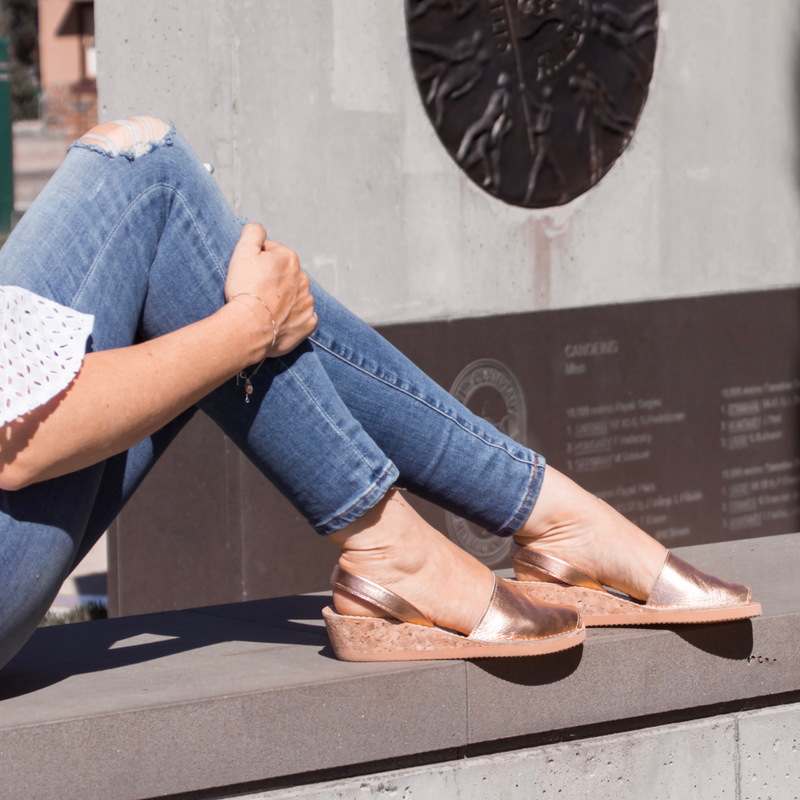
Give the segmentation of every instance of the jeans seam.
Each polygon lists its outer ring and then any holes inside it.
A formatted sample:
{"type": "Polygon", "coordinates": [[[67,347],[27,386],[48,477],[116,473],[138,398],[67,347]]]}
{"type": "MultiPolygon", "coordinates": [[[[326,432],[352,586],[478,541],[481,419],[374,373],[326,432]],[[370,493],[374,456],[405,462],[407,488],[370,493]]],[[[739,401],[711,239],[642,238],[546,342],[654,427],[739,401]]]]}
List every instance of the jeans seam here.
{"type": "Polygon", "coordinates": [[[519,516],[523,513],[536,481],[539,468],[539,460],[534,458],[533,471],[529,483],[527,491],[522,502],[509,522],[497,531],[493,535],[504,536],[513,535],[520,526],[517,526],[510,534],[504,533],[514,526],[519,516]]]}
{"type": "Polygon", "coordinates": [[[357,506],[376,489],[383,479],[391,472],[394,467],[394,463],[390,462],[383,472],[377,477],[363,494],[349,506],[345,510],[316,526],[318,528],[327,527],[334,523],[338,520],[345,516],[357,506]]]}
{"type": "Polygon", "coordinates": [[[296,381],[308,398],[340,438],[348,445],[351,450],[374,475],[375,470],[369,463],[362,453],[354,446],[352,442],[340,429],[330,417],[314,396],[308,389],[303,381],[289,365],[279,356],[278,360],[292,377],[296,381]]]}
{"type": "Polygon", "coordinates": [[[76,306],[92,275],[99,260],[107,250],[111,239],[130,213],[132,208],[150,193],[160,189],[165,188],[178,198],[189,215],[193,225],[222,278],[226,278],[226,272],[221,269],[217,258],[210,246],[185,198],[178,189],[162,182],[151,186],[131,200],[125,210],[109,233],[103,245],[100,249],[72,299],[71,308],[76,306]]]}
{"type": "Polygon", "coordinates": [[[455,424],[466,433],[477,438],[488,446],[501,450],[514,460],[527,465],[536,465],[536,458],[532,461],[517,457],[504,446],[490,442],[478,433],[470,430],[456,418],[436,407],[424,399],[356,364],[322,344],[312,335],[309,339],[317,346],[357,370],[421,403],[455,424]]]}

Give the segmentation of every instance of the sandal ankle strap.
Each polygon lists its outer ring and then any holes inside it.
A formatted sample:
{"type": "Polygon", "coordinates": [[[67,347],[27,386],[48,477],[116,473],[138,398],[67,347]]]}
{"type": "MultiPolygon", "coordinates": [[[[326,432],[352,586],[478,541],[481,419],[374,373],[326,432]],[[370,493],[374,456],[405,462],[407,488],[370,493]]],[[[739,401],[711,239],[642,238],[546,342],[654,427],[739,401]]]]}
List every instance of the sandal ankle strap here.
{"type": "Polygon", "coordinates": [[[594,578],[559,558],[550,555],[527,547],[522,547],[513,555],[512,560],[533,568],[567,585],[600,591],[605,593],[605,588],[594,578]]]}
{"type": "Polygon", "coordinates": [[[433,623],[412,605],[399,596],[370,580],[349,572],[337,565],[334,569],[331,578],[332,586],[361,599],[382,610],[398,620],[428,627],[435,627],[433,623]]]}

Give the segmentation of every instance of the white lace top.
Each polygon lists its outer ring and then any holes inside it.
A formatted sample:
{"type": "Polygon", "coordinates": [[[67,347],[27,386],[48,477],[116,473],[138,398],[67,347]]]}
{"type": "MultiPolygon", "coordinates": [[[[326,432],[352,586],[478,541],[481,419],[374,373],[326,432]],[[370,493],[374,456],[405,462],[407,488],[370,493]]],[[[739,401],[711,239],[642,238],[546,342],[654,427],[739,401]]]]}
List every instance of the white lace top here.
{"type": "Polygon", "coordinates": [[[50,400],[67,387],[81,368],[86,349],[86,342],[93,329],[94,319],[92,315],[83,314],[41,297],[27,290],[12,286],[0,286],[0,425],[4,425],[50,400]]]}

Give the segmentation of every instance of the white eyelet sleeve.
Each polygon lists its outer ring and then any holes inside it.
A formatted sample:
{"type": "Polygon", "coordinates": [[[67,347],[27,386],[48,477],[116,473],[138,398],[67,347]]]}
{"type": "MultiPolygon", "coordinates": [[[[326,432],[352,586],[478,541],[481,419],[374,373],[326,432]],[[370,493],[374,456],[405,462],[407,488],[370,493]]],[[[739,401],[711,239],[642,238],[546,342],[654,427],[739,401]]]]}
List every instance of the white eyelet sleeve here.
{"type": "Polygon", "coordinates": [[[12,286],[0,286],[0,425],[4,425],[42,405],[67,388],[81,368],[85,354],[87,340],[93,329],[94,319],[92,315],[83,314],[41,297],[27,290],[12,286]]]}

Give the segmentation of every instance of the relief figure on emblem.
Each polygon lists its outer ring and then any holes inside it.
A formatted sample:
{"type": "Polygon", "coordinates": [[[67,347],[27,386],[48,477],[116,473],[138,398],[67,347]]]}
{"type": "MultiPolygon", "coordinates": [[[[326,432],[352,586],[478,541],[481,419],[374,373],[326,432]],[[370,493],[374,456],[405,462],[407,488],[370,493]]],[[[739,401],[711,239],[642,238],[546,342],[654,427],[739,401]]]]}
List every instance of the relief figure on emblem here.
{"type": "Polygon", "coordinates": [[[497,87],[493,92],[481,117],[468,127],[462,139],[455,158],[466,171],[482,161],[484,168],[483,187],[494,192],[499,190],[501,181],[500,164],[501,146],[503,140],[514,126],[509,114],[511,95],[508,89],[510,78],[505,72],[501,72],[497,79],[497,87]]]}
{"type": "Polygon", "coordinates": [[[434,58],[434,64],[416,74],[420,84],[430,80],[429,90],[425,99],[426,105],[434,105],[434,123],[437,128],[442,125],[446,99],[456,99],[469,92],[483,77],[483,65],[489,61],[489,53],[482,47],[483,35],[478,29],[469,37],[463,38],[451,46],[412,41],[410,45],[412,50],[434,58]]]}
{"type": "Polygon", "coordinates": [[[503,202],[529,209],[561,205],[596,186],[628,146],[650,89],[659,34],[659,0],[403,0],[412,66],[423,106],[444,148],[475,185],[503,202]]]}
{"type": "Polygon", "coordinates": [[[532,146],[533,163],[524,200],[524,205],[529,205],[535,196],[538,179],[542,170],[548,163],[556,176],[562,191],[558,199],[559,204],[566,200],[566,189],[567,181],[554,155],[551,141],[550,132],[552,126],[553,108],[551,101],[553,92],[552,87],[548,85],[543,86],[541,90],[541,99],[538,100],[532,91],[522,83],[521,88],[523,103],[527,104],[526,117],[533,118],[532,129],[532,146]],[[535,114],[530,114],[531,107],[535,114]]]}
{"type": "Polygon", "coordinates": [[[407,0],[408,18],[413,20],[423,16],[432,8],[445,9],[449,9],[454,18],[459,19],[467,14],[475,7],[477,0],[407,0]]]}
{"type": "Polygon", "coordinates": [[[537,81],[562,68],[564,64],[572,59],[584,41],[588,27],[588,0],[518,0],[515,27],[516,40],[530,42],[534,49],[533,55],[538,70],[537,81]]]}
{"type": "Polygon", "coordinates": [[[531,38],[541,31],[547,25],[554,24],[559,33],[570,23],[570,13],[565,9],[561,0],[518,0],[517,7],[523,24],[519,28],[518,34],[519,38],[531,38]]]}
{"type": "Polygon", "coordinates": [[[568,82],[569,87],[576,92],[576,98],[580,108],[575,131],[581,135],[585,126],[588,130],[589,140],[591,184],[597,183],[604,174],[602,139],[604,129],[619,135],[627,141],[631,137],[635,121],[616,110],[616,104],[602,80],[584,64],[578,64],[568,82]]]}
{"type": "Polygon", "coordinates": [[[648,16],[657,12],[657,2],[645,2],[639,9],[628,14],[624,13],[611,3],[598,3],[593,6],[592,31],[596,32],[601,40],[620,51],[626,59],[636,80],[644,87],[648,84],[652,76],[652,63],[634,48],[643,37],[655,35],[657,31],[656,21],[648,22],[642,21],[648,16]]]}

